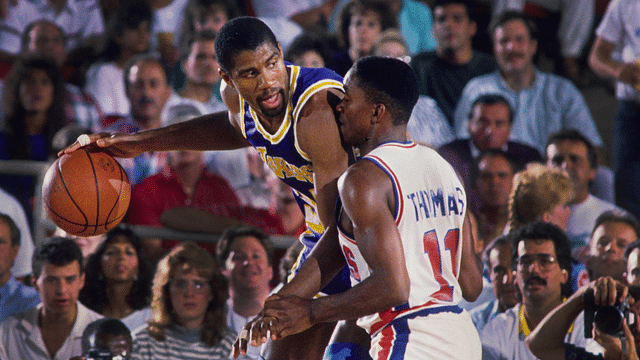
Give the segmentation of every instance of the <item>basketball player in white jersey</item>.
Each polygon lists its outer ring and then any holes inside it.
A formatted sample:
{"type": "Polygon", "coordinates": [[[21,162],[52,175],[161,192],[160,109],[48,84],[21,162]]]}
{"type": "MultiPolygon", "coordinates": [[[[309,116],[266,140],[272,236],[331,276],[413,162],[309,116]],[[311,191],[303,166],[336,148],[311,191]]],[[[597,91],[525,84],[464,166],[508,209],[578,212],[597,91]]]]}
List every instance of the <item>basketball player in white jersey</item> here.
{"type": "Polygon", "coordinates": [[[401,61],[389,58],[367,57],[357,61],[344,80],[345,96],[337,107],[341,134],[344,142],[359,149],[362,159],[350,167],[338,180],[339,196],[336,213],[337,227],[328,229],[292,281],[267,301],[261,315],[245,327],[235,345],[234,357],[245,352],[247,344],[258,345],[266,341],[269,334],[273,340],[300,332],[317,323],[354,319],[371,335],[371,357],[375,359],[481,359],[481,347],[478,335],[469,315],[457,305],[461,298],[472,302],[481,292],[481,264],[473,249],[473,241],[466,216],[466,197],[462,185],[451,166],[433,150],[406,140],[406,124],[418,97],[417,82],[412,69],[401,61]],[[344,292],[310,300],[310,298],[346,264],[350,267],[352,287],[344,292]]]}

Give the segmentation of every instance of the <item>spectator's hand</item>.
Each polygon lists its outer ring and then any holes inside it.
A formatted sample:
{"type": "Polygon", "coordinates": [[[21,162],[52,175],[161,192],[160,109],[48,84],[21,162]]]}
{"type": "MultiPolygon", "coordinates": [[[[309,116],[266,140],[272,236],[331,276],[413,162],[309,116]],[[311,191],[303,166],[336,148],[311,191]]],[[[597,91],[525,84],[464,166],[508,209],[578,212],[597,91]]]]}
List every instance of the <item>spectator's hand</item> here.
{"type": "Polygon", "coordinates": [[[608,277],[602,277],[593,282],[591,285],[594,291],[594,303],[599,306],[606,305],[613,305],[617,302],[622,302],[627,296],[628,289],[626,285],[607,276],[608,277]]]}
{"type": "Polygon", "coordinates": [[[622,68],[618,76],[618,80],[629,84],[633,86],[637,86],[640,85],[640,66],[635,61],[631,63],[626,63],[622,68]]]}
{"type": "Polygon", "coordinates": [[[106,152],[112,156],[124,158],[131,158],[139,155],[143,152],[139,150],[134,146],[135,138],[133,135],[109,133],[103,132],[96,134],[84,134],[78,137],[78,139],[73,144],[59,152],[58,156],[71,153],[81,148],[85,148],[88,150],[97,150],[106,152]]]}

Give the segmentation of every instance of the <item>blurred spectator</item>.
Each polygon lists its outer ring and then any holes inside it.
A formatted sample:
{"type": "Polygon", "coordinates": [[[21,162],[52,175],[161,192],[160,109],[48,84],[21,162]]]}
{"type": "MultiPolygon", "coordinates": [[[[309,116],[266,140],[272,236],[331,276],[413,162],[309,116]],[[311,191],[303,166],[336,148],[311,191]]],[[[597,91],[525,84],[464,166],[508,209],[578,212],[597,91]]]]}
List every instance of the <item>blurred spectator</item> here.
{"type": "Polygon", "coordinates": [[[296,241],[290,245],[287,250],[283,256],[280,260],[279,268],[280,274],[281,284],[286,284],[291,274],[292,274],[292,270],[298,260],[299,256],[303,249],[303,245],[301,241],[296,241]]]}
{"type": "Polygon", "coordinates": [[[10,54],[17,55],[20,50],[20,35],[30,23],[40,19],[46,19],[52,21],[63,29],[65,37],[65,46],[68,52],[88,42],[96,41],[94,39],[104,31],[104,25],[100,7],[96,0],[34,0],[32,1],[18,1],[13,4],[9,5],[8,14],[4,20],[0,20],[0,51],[10,54]]]}
{"type": "Polygon", "coordinates": [[[132,331],[145,324],[151,317],[151,312],[149,308],[151,297],[151,287],[154,271],[143,251],[140,238],[129,228],[120,225],[106,232],[105,239],[89,257],[86,267],[86,282],[84,288],[80,291],[79,300],[90,309],[104,316],[119,319],[132,331]]]}
{"type": "Polygon", "coordinates": [[[352,0],[342,8],[337,33],[341,49],[334,54],[329,67],[341,75],[344,76],[358,58],[368,55],[378,35],[388,29],[397,27],[397,20],[393,15],[388,3],[375,0],[352,0]]]}
{"type": "Polygon", "coordinates": [[[609,5],[601,23],[596,30],[596,38],[589,59],[590,66],[600,76],[616,80],[616,97],[619,101],[613,127],[613,165],[615,176],[615,200],[616,204],[633,213],[636,217],[640,217],[640,189],[637,185],[637,180],[640,176],[640,144],[637,140],[640,136],[637,120],[640,116],[640,66],[636,63],[640,56],[640,41],[637,30],[640,23],[637,2],[632,0],[612,0],[609,5]]]}
{"type": "Polygon", "coordinates": [[[0,326],[0,358],[5,359],[67,359],[82,353],[81,340],[83,331],[88,324],[102,316],[88,309],[77,300],[79,292],[85,282],[85,275],[81,250],[71,239],[55,237],[47,240],[36,249],[33,260],[33,285],[40,294],[42,301],[37,307],[14,315],[5,320],[0,326]]]}
{"type": "Polygon", "coordinates": [[[473,165],[481,152],[491,149],[498,149],[504,151],[514,163],[516,172],[524,168],[527,163],[542,161],[542,157],[536,149],[516,141],[509,141],[514,119],[512,109],[509,103],[503,96],[496,94],[484,94],[475,99],[471,106],[468,116],[469,137],[455,140],[439,148],[439,153],[451,164],[461,177],[466,188],[471,207],[477,210],[477,198],[471,183],[473,165]]]}
{"type": "Polygon", "coordinates": [[[538,43],[535,25],[518,12],[507,12],[498,17],[491,28],[494,50],[499,69],[493,73],[475,78],[467,83],[454,113],[455,129],[458,137],[469,137],[468,122],[472,103],[480,95],[490,93],[500,94],[507,98],[513,109],[513,126],[510,139],[524,143],[544,152],[547,139],[549,135],[564,128],[579,129],[596,146],[602,146],[602,141],[589,110],[582,95],[573,83],[566,79],[555,75],[538,71],[533,62],[533,57],[536,52],[538,43]]]}
{"type": "Polygon", "coordinates": [[[256,16],[263,18],[276,18],[280,17],[290,19],[305,29],[322,30],[326,29],[327,22],[338,0],[251,0],[252,6],[256,16]]]}
{"type": "MultiPolygon", "coordinates": [[[[414,141],[434,147],[438,147],[454,139],[453,131],[451,127],[433,99],[427,96],[421,95],[413,109],[408,125],[407,130],[410,138],[414,141]]],[[[401,33],[395,29],[389,29],[378,35],[371,51],[371,55],[390,57],[396,58],[408,63],[410,59],[408,47],[401,33]]]]}
{"type": "Polygon", "coordinates": [[[436,101],[452,128],[454,124],[454,111],[464,87],[472,78],[490,73],[496,69],[495,61],[492,56],[476,51],[472,47],[472,40],[476,33],[477,26],[471,15],[472,5],[468,0],[436,0],[433,4],[434,19],[433,33],[437,41],[437,46],[435,50],[419,53],[411,57],[411,65],[417,74],[420,88],[420,94],[432,97],[436,101]]]}
{"type": "MultiPolygon", "coordinates": [[[[2,188],[0,188],[0,204],[2,204],[0,212],[9,216],[16,225],[20,233],[20,246],[15,260],[11,266],[11,274],[19,279],[26,279],[31,274],[32,268],[32,257],[34,249],[34,245],[29,224],[28,219],[23,207],[16,198],[8,193],[2,188]]],[[[3,296],[0,293],[0,302],[3,296]]]]}
{"type": "Polygon", "coordinates": [[[206,358],[211,359],[230,359],[233,344],[237,334],[226,326],[226,302],[229,296],[226,278],[221,273],[212,256],[192,242],[185,242],[174,248],[159,264],[153,283],[153,298],[152,302],[153,318],[149,325],[135,332],[132,354],[133,359],[161,360],[206,358]]]}
{"type": "Polygon", "coordinates": [[[180,35],[180,27],[184,20],[186,12],[187,0],[145,0],[151,7],[153,11],[153,24],[151,42],[151,48],[158,51],[165,65],[169,68],[174,66],[179,57],[178,42],[177,42],[180,35]]]}
{"type": "MultiPolygon", "coordinates": [[[[229,293],[227,321],[227,325],[236,332],[240,333],[247,322],[257,315],[262,309],[271,289],[270,283],[273,278],[272,245],[267,234],[255,227],[241,226],[227,229],[222,235],[217,244],[216,258],[221,266],[223,273],[229,281],[229,293]]],[[[249,346],[246,359],[260,359],[260,347],[249,346]]]]}
{"type": "Polygon", "coordinates": [[[484,327],[484,326],[499,314],[503,313],[520,302],[520,297],[519,292],[515,284],[512,269],[512,261],[511,244],[512,240],[507,234],[497,238],[489,244],[483,254],[483,260],[485,269],[488,273],[492,284],[494,299],[478,306],[469,311],[471,317],[479,333],[484,327]]]}
{"type": "Polygon", "coordinates": [[[297,237],[303,233],[306,229],[306,223],[304,217],[304,215],[298,205],[291,189],[287,184],[281,181],[278,185],[278,191],[276,201],[276,207],[275,211],[281,222],[283,227],[283,235],[288,235],[297,237]]]}
{"type": "Polygon", "coordinates": [[[513,178],[516,170],[512,161],[506,153],[500,150],[492,149],[483,153],[479,156],[475,165],[475,181],[472,181],[478,201],[478,207],[475,211],[478,224],[478,236],[483,249],[501,234],[503,234],[509,220],[509,200],[512,189],[513,178]]]}
{"type": "Polygon", "coordinates": [[[97,57],[87,71],[86,76],[85,90],[94,97],[105,114],[126,116],[130,111],[130,106],[126,96],[123,75],[124,69],[128,61],[136,55],[149,50],[152,15],[151,8],[142,0],[136,0],[131,2],[126,2],[119,7],[110,19],[105,32],[101,38],[101,42],[97,57]]]}
{"type": "Polygon", "coordinates": [[[589,184],[594,180],[597,166],[597,155],[593,146],[579,131],[571,129],[565,129],[549,137],[546,153],[547,157],[547,165],[560,168],[567,172],[571,181],[573,189],[573,197],[570,201],[571,215],[566,230],[567,236],[569,237],[574,257],[581,261],[588,250],[589,239],[597,217],[603,212],[609,210],[621,210],[614,205],[589,193],[589,184]]]}
{"type": "MultiPolygon", "coordinates": [[[[165,105],[172,91],[168,83],[168,75],[161,60],[151,55],[137,55],[129,61],[124,71],[125,91],[130,104],[130,115],[123,118],[116,118],[112,124],[106,124],[106,132],[133,133],[144,130],[154,129],[161,126],[161,116],[165,105]]],[[[163,167],[165,159],[165,153],[146,152],[135,158],[126,158],[119,159],[127,173],[131,184],[134,185],[146,177],[156,173],[163,167]]]]}
{"type": "Polygon", "coordinates": [[[0,323],[12,315],[37,306],[40,302],[40,297],[38,292],[34,289],[19,282],[14,276],[11,269],[18,255],[19,250],[21,246],[21,234],[20,230],[12,218],[8,214],[0,213],[0,323]]]}
{"type": "MultiPolygon", "coordinates": [[[[557,31],[557,37],[559,41],[560,55],[562,62],[560,69],[564,75],[573,81],[578,81],[580,76],[578,60],[582,55],[592,33],[593,22],[596,14],[595,0],[496,0],[491,2],[493,17],[495,18],[506,11],[514,11],[523,12],[527,3],[531,3],[551,12],[559,12],[560,16],[559,25],[557,31]]],[[[542,39],[546,47],[555,47],[557,41],[550,41],[546,39],[542,39]]]]}
{"type": "Polygon", "coordinates": [[[597,219],[594,226],[590,241],[590,255],[586,261],[586,265],[590,275],[590,279],[595,280],[604,276],[610,276],[619,281],[624,282],[625,280],[624,275],[626,271],[626,264],[625,251],[629,245],[640,238],[640,225],[636,219],[631,214],[615,211],[604,211],[597,219]]]}
{"type": "Polygon", "coordinates": [[[67,233],[66,231],[58,227],[57,226],[54,232],[54,236],[66,237],[71,239],[75,241],[78,246],[80,247],[83,254],[84,263],[86,264],[90,256],[105,239],[105,234],[95,236],[87,237],[79,236],[67,233]]]}
{"type": "Polygon", "coordinates": [[[630,244],[624,252],[624,256],[627,261],[626,274],[625,272],[627,284],[632,285],[640,285],[640,240],[637,240],[630,244]]]}
{"type": "Polygon", "coordinates": [[[309,32],[305,32],[295,38],[288,48],[284,59],[296,65],[304,67],[326,67],[329,62],[329,56],[328,52],[329,48],[327,39],[320,34],[309,32]]]}
{"type": "Polygon", "coordinates": [[[73,358],[70,360],[94,360],[98,358],[92,351],[102,354],[108,351],[112,357],[111,359],[116,359],[119,355],[121,360],[131,360],[132,337],[130,330],[122,321],[112,318],[104,318],[89,323],[82,334],[82,348],[84,357],[73,358]]]}

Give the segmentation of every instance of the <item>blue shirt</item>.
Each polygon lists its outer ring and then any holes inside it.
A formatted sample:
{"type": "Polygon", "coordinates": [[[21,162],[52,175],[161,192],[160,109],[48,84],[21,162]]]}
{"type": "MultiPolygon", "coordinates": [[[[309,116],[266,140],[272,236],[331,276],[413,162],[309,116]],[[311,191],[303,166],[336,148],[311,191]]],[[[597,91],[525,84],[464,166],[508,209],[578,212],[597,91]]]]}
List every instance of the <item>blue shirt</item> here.
{"type": "Polygon", "coordinates": [[[8,282],[4,286],[0,287],[0,323],[11,315],[36,307],[41,301],[39,293],[34,288],[24,285],[11,276],[8,282]]]}

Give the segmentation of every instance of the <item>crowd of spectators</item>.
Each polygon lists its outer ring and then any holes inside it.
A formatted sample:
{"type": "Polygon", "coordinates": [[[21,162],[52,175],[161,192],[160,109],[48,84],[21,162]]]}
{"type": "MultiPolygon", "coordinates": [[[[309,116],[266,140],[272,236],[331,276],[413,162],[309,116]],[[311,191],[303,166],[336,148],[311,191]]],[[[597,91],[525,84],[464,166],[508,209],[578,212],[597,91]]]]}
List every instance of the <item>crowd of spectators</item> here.
{"type": "MultiPolygon", "coordinates": [[[[629,270],[638,257],[640,197],[635,181],[640,179],[637,120],[640,113],[640,42],[637,30],[640,8],[633,0],[528,1],[493,0],[0,0],[0,160],[53,161],[58,151],[76,140],[72,134],[104,131],[130,133],[157,128],[226,109],[220,92],[223,85],[214,46],[216,33],[229,20],[239,16],[256,16],[274,30],[289,66],[326,67],[344,76],[357,59],[369,55],[392,57],[408,62],[418,75],[420,95],[408,125],[409,139],[436,148],[462,178],[474,226],[476,252],[485,258],[485,288],[478,302],[463,304],[469,310],[483,342],[483,359],[534,358],[526,342],[539,358],[536,339],[525,338],[573,292],[581,293],[604,277],[620,288],[637,282],[629,270]],[[617,110],[611,150],[603,140],[583,94],[586,72],[616,83],[617,110]],[[542,54],[552,59],[551,71],[540,59],[542,54]],[[612,167],[605,162],[603,153],[613,153],[612,167]],[[477,40],[484,36],[491,40],[487,47],[477,40]]],[[[32,239],[35,184],[33,176],[0,172],[0,342],[0,359],[80,357],[89,350],[80,341],[84,330],[102,329],[117,337],[123,323],[130,332],[124,352],[136,358],[228,358],[235,334],[258,312],[277,279],[269,235],[297,236],[305,231],[304,208],[298,206],[289,188],[277,180],[256,150],[247,148],[229,151],[149,153],[121,161],[133,186],[130,210],[123,222],[129,224],[222,234],[217,244],[138,237],[126,224],[96,238],[78,238],[57,229],[52,238],[32,239]],[[103,317],[118,319],[122,322],[87,324],[103,317]],[[238,270],[251,265],[254,277],[238,270]],[[56,283],[65,283],[64,295],[55,289],[56,283]],[[34,344],[31,332],[42,338],[34,344]]],[[[611,353],[610,343],[584,338],[579,321],[566,338],[567,349],[611,353]]],[[[259,353],[248,353],[246,359],[259,359],[259,353]]]]}

